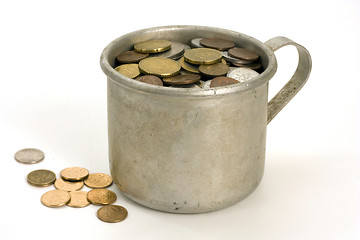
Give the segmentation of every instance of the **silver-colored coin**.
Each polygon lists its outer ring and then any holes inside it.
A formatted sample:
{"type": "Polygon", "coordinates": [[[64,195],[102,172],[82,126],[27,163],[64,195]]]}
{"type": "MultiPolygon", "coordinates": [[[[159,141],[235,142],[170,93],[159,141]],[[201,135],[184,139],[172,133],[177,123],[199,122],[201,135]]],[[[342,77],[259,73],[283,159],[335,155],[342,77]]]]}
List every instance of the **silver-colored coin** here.
{"type": "Polygon", "coordinates": [[[179,85],[168,86],[171,88],[201,88],[200,86],[194,83],[193,84],[179,85]]]}
{"type": "Polygon", "coordinates": [[[224,59],[229,62],[235,62],[239,60],[239,59],[232,57],[228,54],[228,51],[221,51],[224,59]]]}
{"type": "Polygon", "coordinates": [[[151,54],[151,57],[161,57],[170,58],[175,59],[173,58],[181,57],[185,50],[184,51],[185,47],[184,44],[172,41],[171,44],[171,49],[168,50],[164,52],[151,54]]]}
{"type": "Polygon", "coordinates": [[[192,39],[190,43],[191,47],[196,48],[202,48],[204,47],[200,44],[200,40],[203,38],[194,38],[196,39],[192,39]]]}
{"type": "Polygon", "coordinates": [[[239,81],[240,82],[245,82],[259,75],[259,73],[249,68],[240,67],[231,70],[227,73],[227,77],[230,77],[235,79],[239,81]]]}
{"type": "Polygon", "coordinates": [[[209,80],[205,82],[204,82],[202,86],[203,89],[209,89],[210,87],[211,81],[213,80],[209,80]]]}
{"type": "Polygon", "coordinates": [[[201,80],[195,83],[195,84],[199,86],[201,88],[203,88],[203,86],[205,82],[206,81],[201,80]]]}
{"type": "Polygon", "coordinates": [[[24,164],[34,164],[39,162],[43,160],[45,156],[43,152],[40,150],[33,148],[25,148],[27,149],[18,150],[20,151],[16,152],[14,157],[16,161],[17,161],[24,164]]]}

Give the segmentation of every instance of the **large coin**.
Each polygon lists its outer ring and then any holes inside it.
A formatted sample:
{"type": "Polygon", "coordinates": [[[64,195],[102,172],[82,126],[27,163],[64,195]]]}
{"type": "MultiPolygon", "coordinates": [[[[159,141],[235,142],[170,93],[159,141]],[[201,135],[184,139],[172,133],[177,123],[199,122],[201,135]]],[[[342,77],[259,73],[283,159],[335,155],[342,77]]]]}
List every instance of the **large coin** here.
{"type": "Polygon", "coordinates": [[[184,53],[185,48],[185,44],[180,43],[176,42],[171,42],[171,49],[168,50],[164,52],[152,54],[151,57],[162,57],[174,59],[175,57],[175,59],[182,56],[181,55],[184,53]]]}
{"type": "Polygon", "coordinates": [[[251,69],[247,68],[240,67],[238,68],[233,69],[228,72],[227,77],[230,77],[235,79],[239,81],[240,82],[245,82],[259,75],[259,73],[251,69]]]}
{"type": "Polygon", "coordinates": [[[55,188],[66,191],[76,191],[82,188],[84,184],[84,182],[83,181],[71,182],[61,179],[63,178],[58,178],[55,182],[54,184],[55,188]]]}
{"type": "Polygon", "coordinates": [[[212,79],[210,86],[210,88],[229,85],[235,84],[240,82],[232,78],[228,77],[215,77],[217,78],[212,79]]]}
{"type": "Polygon", "coordinates": [[[40,150],[33,148],[25,148],[27,149],[18,150],[20,151],[16,152],[14,157],[16,161],[17,161],[24,164],[32,164],[37,163],[43,160],[45,156],[43,152],[40,150]]]}
{"type": "Polygon", "coordinates": [[[163,78],[164,83],[166,83],[172,85],[180,85],[191,84],[197,82],[201,79],[201,76],[196,74],[192,74],[182,75],[181,74],[176,76],[167,78],[163,78]]]}
{"type": "Polygon", "coordinates": [[[148,40],[146,41],[140,42],[135,44],[134,46],[134,50],[137,52],[144,53],[152,53],[163,52],[169,50],[171,47],[171,42],[167,40],[148,40]]]}
{"type": "Polygon", "coordinates": [[[146,83],[155,85],[159,86],[163,86],[163,82],[162,81],[159,77],[152,75],[143,75],[145,76],[140,76],[134,79],[137,80],[138,80],[138,81],[146,83]]]}
{"type": "Polygon", "coordinates": [[[94,189],[90,191],[89,191],[87,195],[87,198],[89,202],[95,205],[106,205],[114,203],[116,201],[117,197],[115,193],[107,189],[94,189]]]}
{"type": "Polygon", "coordinates": [[[204,38],[200,40],[200,44],[204,46],[209,48],[213,48],[221,51],[230,49],[231,48],[235,47],[235,43],[225,39],[215,38],[204,38]]]}
{"type": "Polygon", "coordinates": [[[200,73],[204,75],[209,77],[213,77],[222,76],[227,74],[229,70],[229,66],[223,63],[215,63],[217,64],[205,65],[200,65],[199,68],[200,73]]]}
{"type": "Polygon", "coordinates": [[[80,167],[72,167],[64,169],[60,172],[60,176],[65,180],[70,181],[80,181],[84,179],[89,176],[89,172],[87,169],[80,167]]]}
{"type": "Polygon", "coordinates": [[[106,174],[102,173],[93,173],[89,175],[87,179],[84,180],[85,185],[91,188],[104,188],[109,187],[112,183],[112,177],[106,174]]]}
{"type": "Polygon", "coordinates": [[[228,50],[229,55],[232,57],[233,57],[249,61],[256,61],[259,57],[260,56],[256,53],[247,49],[243,48],[234,47],[234,48],[228,50]]]}
{"type": "Polygon", "coordinates": [[[118,62],[123,64],[126,63],[137,63],[141,60],[149,56],[149,54],[147,53],[139,53],[135,51],[131,50],[132,51],[128,51],[120,53],[116,58],[118,62]]]}
{"type": "Polygon", "coordinates": [[[192,73],[200,73],[198,69],[198,65],[196,65],[189,63],[184,60],[184,57],[181,57],[179,60],[179,62],[181,66],[184,70],[189,72],[192,73]]]}
{"type": "Polygon", "coordinates": [[[169,77],[177,75],[180,71],[181,67],[179,63],[176,61],[168,58],[158,57],[150,57],[144,59],[139,62],[139,68],[141,72],[145,74],[154,75],[160,77],[169,77]]]}
{"type": "Polygon", "coordinates": [[[112,223],[114,223],[122,221],[126,218],[128,214],[127,210],[123,207],[118,205],[106,205],[108,206],[101,207],[97,212],[97,217],[101,220],[105,222],[112,223]]]}
{"type": "Polygon", "coordinates": [[[85,191],[73,191],[69,193],[71,197],[71,199],[67,204],[67,206],[76,208],[80,208],[88,206],[90,203],[87,199],[87,192],[85,191]]]}
{"type": "Polygon", "coordinates": [[[49,207],[59,207],[63,206],[69,202],[71,197],[69,193],[65,191],[61,190],[51,190],[42,195],[41,199],[41,203],[46,206],[49,207]]]}
{"type": "Polygon", "coordinates": [[[138,66],[138,64],[124,64],[115,68],[116,71],[125,76],[130,78],[134,78],[141,74],[140,73],[138,66]]]}
{"type": "Polygon", "coordinates": [[[27,179],[28,183],[34,186],[39,187],[44,187],[52,185],[55,182],[56,178],[56,174],[51,171],[43,169],[39,169],[41,170],[36,170],[31,172],[27,175],[27,179]]]}
{"type": "Polygon", "coordinates": [[[199,64],[197,65],[204,64],[213,64],[221,61],[222,57],[222,53],[219,51],[215,49],[205,48],[196,48],[188,50],[184,54],[184,60],[192,64],[199,64]]]}

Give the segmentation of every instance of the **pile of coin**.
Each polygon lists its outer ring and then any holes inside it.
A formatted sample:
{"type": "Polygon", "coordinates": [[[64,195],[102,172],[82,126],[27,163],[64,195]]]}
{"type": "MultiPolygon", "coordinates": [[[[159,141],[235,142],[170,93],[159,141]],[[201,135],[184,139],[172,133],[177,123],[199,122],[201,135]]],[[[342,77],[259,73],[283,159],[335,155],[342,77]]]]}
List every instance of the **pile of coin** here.
{"type": "MultiPolygon", "coordinates": [[[[27,176],[27,182],[31,185],[37,187],[45,187],[53,185],[56,188],[45,193],[41,196],[41,203],[45,206],[54,208],[66,205],[70,207],[79,208],[85,207],[91,204],[96,205],[103,206],[97,211],[97,215],[100,220],[113,223],[123,221],[127,216],[127,211],[124,207],[117,205],[111,205],[116,201],[117,197],[113,191],[106,189],[113,183],[111,176],[103,173],[90,173],[87,169],[80,167],[71,167],[62,170],[60,173],[60,178],[57,178],[55,173],[49,170],[41,169],[30,172],[27,176]],[[93,189],[88,192],[79,190],[85,186],[93,189]]],[[[45,156],[43,152],[37,149],[25,149],[18,151],[15,155],[15,159],[19,162],[27,164],[32,163],[36,163],[42,160],[45,156]]]]}
{"type": "Polygon", "coordinates": [[[162,39],[156,39],[144,41],[134,44],[133,49],[119,54],[116,58],[116,65],[115,70],[127,77],[143,82],[155,85],[167,87],[196,88],[210,88],[223,86],[245,82],[259,75],[263,70],[260,60],[260,56],[255,52],[235,45],[235,43],[225,39],[215,38],[194,38],[188,44],[162,39]]]}

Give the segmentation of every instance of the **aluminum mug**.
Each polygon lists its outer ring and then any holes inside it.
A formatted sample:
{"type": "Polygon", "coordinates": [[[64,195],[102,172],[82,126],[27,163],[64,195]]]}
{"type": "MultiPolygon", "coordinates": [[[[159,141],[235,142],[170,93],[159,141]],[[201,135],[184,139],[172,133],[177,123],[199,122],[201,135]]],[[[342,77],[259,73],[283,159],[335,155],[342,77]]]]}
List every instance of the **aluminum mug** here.
{"type": "Polygon", "coordinates": [[[252,193],[261,181],[264,170],[266,135],[267,125],[276,115],[301,88],[308,79],[311,69],[311,57],[304,47],[285,37],[275,37],[264,43],[244,34],[228,30],[203,26],[166,26],[140,30],[122,36],[114,40],[103,50],[100,61],[102,69],[107,76],[108,92],[108,135],[110,170],[114,181],[118,187],[126,196],[140,204],[161,211],[177,213],[200,213],[218,210],[236,203],[252,193]],[[254,51],[259,54],[264,70],[260,75],[246,82],[227,86],[207,89],[185,88],[170,88],[148,84],[125,77],[114,70],[116,56],[120,53],[131,49],[135,43],[151,39],[163,39],[189,44],[192,38],[220,38],[232,41],[238,46],[254,51]],[[293,45],[297,48],[299,55],[298,67],[290,80],[270,102],[268,102],[268,84],[278,68],[274,51],[286,45],[293,45]]]}

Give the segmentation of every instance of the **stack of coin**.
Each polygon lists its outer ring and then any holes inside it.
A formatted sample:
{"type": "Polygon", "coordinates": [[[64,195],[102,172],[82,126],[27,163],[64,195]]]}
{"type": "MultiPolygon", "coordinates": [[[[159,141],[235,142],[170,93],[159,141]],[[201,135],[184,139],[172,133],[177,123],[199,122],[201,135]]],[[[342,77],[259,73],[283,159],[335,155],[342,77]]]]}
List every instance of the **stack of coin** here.
{"type": "Polygon", "coordinates": [[[261,64],[259,55],[255,52],[245,48],[238,46],[233,42],[226,39],[214,38],[194,38],[188,44],[162,39],[152,39],[134,44],[133,49],[120,53],[116,58],[117,65],[114,69],[123,75],[138,81],[159,86],[183,88],[210,88],[224,86],[248,81],[261,73],[263,68],[261,64]],[[214,85],[210,83],[216,78],[214,85]]]}

